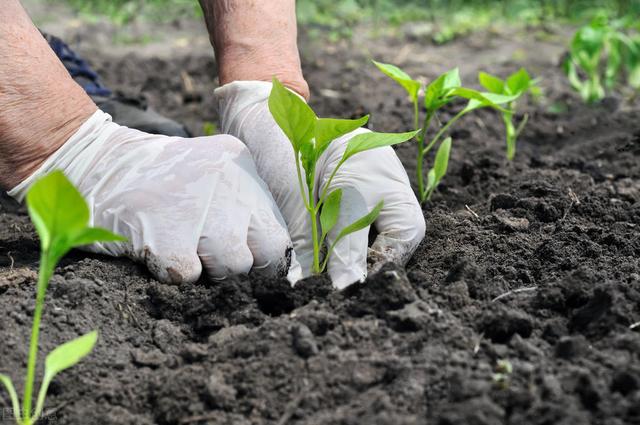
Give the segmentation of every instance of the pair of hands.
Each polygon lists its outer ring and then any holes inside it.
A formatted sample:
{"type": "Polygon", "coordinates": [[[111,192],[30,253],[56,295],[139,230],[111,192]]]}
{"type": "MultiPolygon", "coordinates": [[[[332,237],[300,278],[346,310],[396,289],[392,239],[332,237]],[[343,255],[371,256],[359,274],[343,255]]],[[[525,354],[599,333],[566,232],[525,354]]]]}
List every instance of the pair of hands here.
{"type": "MultiPolygon", "coordinates": [[[[34,180],[54,169],[61,169],[86,198],[92,213],[92,226],[100,226],[126,237],[126,242],[93,245],[88,250],[116,256],[127,256],[146,265],[160,281],[171,283],[193,282],[199,278],[204,269],[211,278],[219,280],[238,273],[254,273],[270,276],[287,274],[292,283],[309,275],[312,253],[309,218],[300,196],[291,145],[270,115],[267,103],[272,84],[263,82],[234,82],[215,91],[225,135],[187,139],[147,134],[112,123],[108,114],[98,111],[35,173],[11,191],[11,195],[21,200],[34,180]]],[[[355,155],[338,171],[331,188],[343,188],[343,205],[338,224],[329,237],[329,243],[339,230],[364,215],[383,198],[386,204],[375,224],[379,234],[371,249],[374,269],[388,261],[405,263],[423,238],[425,225],[421,209],[412,191],[405,171],[392,148],[382,148],[355,155]]],[[[339,241],[329,264],[329,272],[335,287],[343,288],[367,276],[368,228],[339,241]]],[[[340,158],[352,133],[334,142],[324,154],[317,168],[318,186],[325,182],[340,158]]]]}

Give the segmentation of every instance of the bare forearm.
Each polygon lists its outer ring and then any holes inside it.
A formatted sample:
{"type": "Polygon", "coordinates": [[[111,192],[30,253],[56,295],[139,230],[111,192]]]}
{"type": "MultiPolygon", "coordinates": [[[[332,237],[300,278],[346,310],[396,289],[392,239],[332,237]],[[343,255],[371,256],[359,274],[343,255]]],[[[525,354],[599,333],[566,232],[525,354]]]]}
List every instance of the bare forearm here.
{"type": "Polygon", "coordinates": [[[74,82],[34,25],[18,0],[4,0],[0,12],[0,187],[7,189],[12,188],[38,168],[44,160],[61,146],[97,108],[83,90],[74,82]]]}
{"type": "Polygon", "coordinates": [[[295,10],[295,0],[200,0],[212,44],[216,52],[220,85],[240,80],[250,80],[269,81],[276,75],[283,83],[308,98],[308,88],[302,74],[297,44],[297,24],[295,10]]]}

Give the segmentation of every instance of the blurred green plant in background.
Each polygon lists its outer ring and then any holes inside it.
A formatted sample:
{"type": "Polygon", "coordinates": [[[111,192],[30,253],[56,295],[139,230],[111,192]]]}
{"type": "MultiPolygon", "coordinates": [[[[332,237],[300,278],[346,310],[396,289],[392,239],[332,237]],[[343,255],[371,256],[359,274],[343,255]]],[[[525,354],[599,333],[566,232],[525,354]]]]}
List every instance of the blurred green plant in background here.
{"type": "Polygon", "coordinates": [[[596,16],[591,23],[578,29],[573,38],[569,50],[568,56],[564,62],[563,67],[573,88],[579,93],[585,102],[594,103],[603,99],[608,91],[627,86],[636,91],[640,91],[640,35],[637,31],[638,20],[627,17],[610,21],[606,16],[596,16]]]}
{"type": "MultiPolygon", "coordinates": [[[[397,24],[412,21],[438,21],[444,19],[452,20],[443,33],[443,42],[451,35],[446,35],[456,27],[477,26],[485,22],[497,19],[503,19],[528,23],[541,23],[550,19],[582,20],[602,11],[612,16],[640,15],[640,0],[297,0],[299,21],[304,25],[315,26],[325,30],[334,31],[338,35],[349,35],[349,24],[367,21],[397,24]]],[[[186,15],[196,16],[201,14],[197,1],[193,0],[55,0],[68,3],[81,13],[92,16],[107,15],[114,21],[122,24],[139,17],[162,20],[172,19],[186,15]]]]}

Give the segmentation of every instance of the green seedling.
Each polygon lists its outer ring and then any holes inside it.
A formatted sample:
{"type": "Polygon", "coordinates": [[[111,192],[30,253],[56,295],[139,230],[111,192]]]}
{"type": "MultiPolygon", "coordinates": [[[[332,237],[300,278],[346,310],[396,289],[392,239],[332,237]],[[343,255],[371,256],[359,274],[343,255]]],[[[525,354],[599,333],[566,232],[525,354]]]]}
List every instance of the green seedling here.
{"type": "Polygon", "coordinates": [[[27,193],[27,203],[29,214],[39,236],[41,245],[40,265],[36,296],[36,302],[32,327],[22,408],[12,381],[8,376],[0,374],[0,380],[9,393],[16,422],[21,425],[33,425],[42,414],[48,387],[56,375],[76,364],[91,352],[98,338],[98,332],[94,331],[59,346],[48,354],[45,361],[44,374],[38,395],[35,410],[32,410],[32,395],[34,387],[40,325],[48,283],[60,259],[73,248],[98,242],[108,242],[123,241],[123,238],[101,228],[88,227],[90,212],[82,196],[60,171],[55,171],[35,183],[27,193]]]}
{"type": "MultiPolygon", "coordinates": [[[[508,96],[521,96],[536,88],[537,81],[532,79],[527,71],[523,67],[520,70],[509,76],[504,80],[484,72],[479,72],[479,82],[487,90],[492,93],[508,96]]],[[[506,103],[507,109],[500,112],[505,125],[506,132],[507,158],[513,161],[516,151],[516,143],[518,138],[524,129],[528,121],[528,114],[525,114],[523,118],[517,126],[514,124],[514,115],[517,110],[517,100],[506,103]]]]}
{"type": "Polygon", "coordinates": [[[640,90],[640,36],[636,34],[628,34],[623,21],[615,21],[611,22],[604,16],[598,16],[589,24],[579,29],[575,34],[570,45],[568,57],[563,64],[563,68],[573,89],[579,93],[585,102],[594,103],[603,99],[606,95],[607,90],[615,89],[623,81],[622,77],[626,75],[626,84],[634,90],[640,90]]]}
{"type": "Polygon", "coordinates": [[[342,189],[337,189],[329,192],[333,180],[340,167],[353,156],[364,151],[405,142],[413,138],[418,131],[396,134],[370,132],[359,134],[350,139],[342,156],[329,177],[316,194],[314,190],[316,181],[315,173],[317,161],[334,140],[363,126],[368,122],[369,116],[354,120],[318,118],[309,105],[298,96],[284,87],[278,80],[274,78],[273,87],[268,102],[270,111],[277,123],[289,140],[293,148],[300,193],[311,220],[311,229],[313,245],[313,255],[312,274],[318,274],[323,272],[336,245],[345,236],[363,229],[372,224],[378,216],[383,206],[383,199],[367,214],[341,230],[327,250],[322,263],[319,256],[329,233],[337,225],[342,199],[342,189]],[[318,227],[318,215],[321,221],[318,227]]]}
{"type": "Polygon", "coordinates": [[[510,112],[501,106],[515,101],[520,95],[511,95],[482,92],[472,89],[463,87],[457,68],[444,73],[424,87],[421,82],[413,79],[405,72],[394,65],[381,63],[373,61],[375,65],[385,74],[405,89],[409,96],[413,106],[414,127],[418,129],[420,121],[420,96],[424,91],[424,106],[426,113],[421,130],[416,136],[418,151],[416,173],[419,200],[423,203],[430,199],[433,193],[447,172],[452,139],[443,137],[457,121],[467,114],[478,109],[488,107],[494,108],[504,113],[510,112]],[[432,123],[441,109],[457,99],[466,99],[467,105],[444,125],[440,127],[433,137],[428,140],[427,135],[432,123]],[[425,182],[423,169],[425,158],[435,146],[438,146],[433,166],[429,171],[425,182]]]}

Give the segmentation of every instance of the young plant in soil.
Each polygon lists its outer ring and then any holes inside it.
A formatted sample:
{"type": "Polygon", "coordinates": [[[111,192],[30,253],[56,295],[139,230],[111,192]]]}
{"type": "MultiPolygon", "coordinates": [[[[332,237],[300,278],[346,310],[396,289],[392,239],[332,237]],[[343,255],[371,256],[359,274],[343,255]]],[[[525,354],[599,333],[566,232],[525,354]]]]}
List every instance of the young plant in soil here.
{"type": "Polygon", "coordinates": [[[98,338],[98,332],[94,331],[59,346],[48,354],[45,361],[44,375],[38,394],[35,410],[32,410],[32,395],[34,387],[40,325],[48,283],[60,259],[73,248],[98,242],[124,241],[123,238],[101,228],[88,227],[90,212],[82,196],[60,171],[55,171],[38,181],[32,186],[27,195],[27,203],[29,214],[39,236],[41,245],[40,265],[36,295],[36,299],[29,350],[22,408],[12,381],[8,376],[0,374],[0,380],[9,393],[16,422],[21,425],[33,425],[42,414],[46,395],[50,383],[57,374],[77,363],[91,352],[98,338]]]}
{"type": "Polygon", "coordinates": [[[605,16],[598,16],[591,23],[577,30],[572,40],[567,58],[563,64],[563,68],[573,89],[579,93],[585,102],[590,103],[598,102],[604,98],[607,90],[612,90],[621,84],[622,77],[626,75],[626,84],[634,90],[640,90],[640,35],[625,32],[625,22],[621,20],[610,22],[605,16]]]}
{"type": "Polygon", "coordinates": [[[420,121],[420,94],[424,91],[424,106],[426,113],[421,130],[416,137],[418,149],[416,172],[419,200],[423,203],[430,199],[433,193],[445,175],[447,170],[452,140],[448,138],[442,140],[444,136],[458,120],[467,114],[480,108],[489,107],[497,109],[504,113],[510,112],[500,106],[514,101],[521,95],[510,95],[482,92],[472,89],[463,87],[458,68],[443,73],[424,88],[421,82],[413,79],[404,71],[393,65],[373,61],[382,72],[404,88],[409,95],[413,105],[414,125],[418,129],[420,121]],[[438,129],[433,137],[427,139],[427,134],[437,114],[443,107],[457,99],[464,99],[468,101],[466,106],[444,125],[438,129]],[[429,171],[425,182],[423,169],[425,157],[438,145],[434,163],[429,171]]]}
{"type": "MultiPolygon", "coordinates": [[[[537,81],[532,79],[526,69],[522,68],[520,70],[510,75],[504,80],[484,72],[479,73],[479,81],[481,85],[491,93],[507,96],[521,96],[536,88],[537,81]]],[[[506,133],[507,157],[509,160],[513,160],[515,156],[517,139],[524,129],[528,121],[528,114],[525,114],[523,118],[517,126],[514,124],[514,116],[517,110],[517,102],[514,100],[507,103],[507,109],[500,112],[505,125],[506,133]]]]}
{"type": "Polygon", "coordinates": [[[271,114],[290,142],[293,148],[300,192],[301,196],[311,220],[311,230],[313,245],[313,255],[312,274],[319,274],[324,271],[335,246],[345,236],[363,229],[372,224],[378,216],[383,206],[383,199],[367,214],[341,230],[331,245],[327,247],[324,259],[321,263],[320,258],[327,236],[337,223],[341,206],[342,190],[338,189],[329,192],[333,180],[340,167],[354,155],[372,149],[398,144],[412,139],[419,131],[395,134],[371,132],[359,134],[350,139],[340,160],[325,183],[317,192],[317,197],[314,190],[316,181],[315,177],[316,163],[334,140],[363,126],[368,122],[369,115],[355,120],[318,118],[309,105],[297,95],[285,88],[278,80],[274,79],[268,103],[271,114]],[[318,217],[320,224],[318,229],[318,217]]]}

